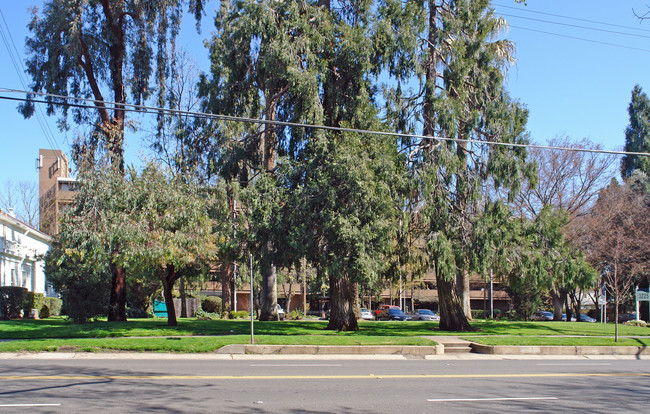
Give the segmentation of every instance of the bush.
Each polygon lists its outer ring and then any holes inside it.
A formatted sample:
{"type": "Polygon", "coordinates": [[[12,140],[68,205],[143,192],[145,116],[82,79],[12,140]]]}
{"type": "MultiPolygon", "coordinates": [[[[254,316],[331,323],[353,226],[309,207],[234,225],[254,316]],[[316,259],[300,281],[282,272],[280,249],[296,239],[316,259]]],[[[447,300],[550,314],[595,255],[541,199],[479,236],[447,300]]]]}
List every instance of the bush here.
{"type": "Polygon", "coordinates": [[[41,317],[40,314],[40,310],[45,304],[45,298],[44,294],[40,293],[34,293],[31,305],[31,309],[30,309],[29,308],[29,312],[25,311],[25,315],[29,315],[32,309],[36,309],[39,310],[39,315],[37,316],[41,317]]]}
{"type": "Polygon", "coordinates": [[[126,311],[127,318],[149,318],[154,316],[145,311],[141,309],[137,308],[127,308],[126,311]]]}
{"type": "Polygon", "coordinates": [[[286,319],[291,320],[300,320],[304,318],[302,311],[298,310],[292,310],[286,315],[286,319]]]}
{"type": "Polygon", "coordinates": [[[220,318],[220,315],[217,313],[210,313],[205,311],[201,309],[198,309],[195,313],[195,317],[199,319],[211,319],[211,320],[220,318]]]}
{"type": "Polygon", "coordinates": [[[50,310],[48,306],[44,304],[39,310],[39,318],[43,319],[51,317],[50,316],[50,310]]]}
{"type": "Polygon", "coordinates": [[[245,319],[249,317],[249,313],[246,311],[235,311],[230,313],[230,315],[232,319],[245,319]]]}
{"type": "Polygon", "coordinates": [[[45,297],[44,300],[44,306],[46,306],[49,310],[49,315],[52,316],[60,316],[61,313],[62,301],[61,299],[54,297],[45,297]]]}
{"type": "MultiPolygon", "coordinates": [[[[52,250],[48,252],[45,258],[45,273],[53,288],[60,294],[62,305],[60,313],[68,315],[76,323],[85,323],[93,319],[108,313],[111,284],[111,274],[105,258],[100,254],[101,250],[86,250],[81,254],[75,249],[64,249],[55,243],[52,250]]],[[[55,314],[51,305],[50,307],[51,313],[55,314]]]]}
{"type": "Polygon", "coordinates": [[[33,299],[33,295],[24,287],[6,286],[4,287],[0,287],[0,317],[3,319],[15,319],[20,317],[21,310],[29,306],[31,311],[31,306],[33,299]]]}
{"type": "Polygon", "coordinates": [[[201,304],[201,308],[204,312],[209,313],[216,313],[221,311],[222,303],[221,298],[214,296],[209,296],[202,300],[201,304]]]}
{"type": "Polygon", "coordinates": [[[634,326],[647,327],[647,323],[645,321],[641,320],[630,320],[625,322],[622,324],[629,326],[634,326]]]}

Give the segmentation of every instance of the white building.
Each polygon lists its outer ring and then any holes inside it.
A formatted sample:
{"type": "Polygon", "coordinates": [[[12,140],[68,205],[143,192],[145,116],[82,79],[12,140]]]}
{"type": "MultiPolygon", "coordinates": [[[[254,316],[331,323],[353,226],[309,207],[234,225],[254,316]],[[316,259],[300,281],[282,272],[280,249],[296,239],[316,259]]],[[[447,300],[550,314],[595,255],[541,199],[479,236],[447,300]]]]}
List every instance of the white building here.
{"type": "Polygon", "coordinates": [[[44,270],[44,262],[43,257],[50,248],[52,240],[50,236],[35,229],[15,218],[13,211],[7,213],[0,210],[0,286],[22,286],[32,292],[52,295],[52,292],[48,291],[44,270]]]}

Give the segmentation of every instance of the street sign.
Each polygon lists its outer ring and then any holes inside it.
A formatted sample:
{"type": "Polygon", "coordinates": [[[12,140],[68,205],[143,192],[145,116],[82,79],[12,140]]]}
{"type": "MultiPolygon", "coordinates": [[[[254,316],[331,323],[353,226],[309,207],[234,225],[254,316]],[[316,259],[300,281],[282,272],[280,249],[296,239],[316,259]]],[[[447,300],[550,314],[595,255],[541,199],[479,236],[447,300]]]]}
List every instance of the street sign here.
{"type": "Polygon", "coordinates": [[[637,297],[637,301],[650,301],[650,292],[647,291],[649,290],[644,290],[640,289],[636,291],[637,297]]]}

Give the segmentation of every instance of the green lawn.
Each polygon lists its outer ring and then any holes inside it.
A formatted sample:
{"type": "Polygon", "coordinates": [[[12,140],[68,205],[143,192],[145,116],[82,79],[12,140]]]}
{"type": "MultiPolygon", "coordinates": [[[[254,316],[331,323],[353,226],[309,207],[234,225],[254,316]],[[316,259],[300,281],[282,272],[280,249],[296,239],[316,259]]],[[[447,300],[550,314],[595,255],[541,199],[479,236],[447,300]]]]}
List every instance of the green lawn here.
{"type": "MultiPolygon", "coordinates": [[[[0,339],[12,339],[12,341],[0,342],[0,352],[43,351],[99,351],[108,350],[170,352],[211,352],[227,344],[248,343],[250,338],[250,320],[214,320],[179,319],[179,327],[168,327],[166,319],[135,319],[122,323],[99,321],[83,325],[76,325],[62,318],[50,318],[42,320],[26,320],[0,321],[0,339]]],[[[424,322],[391,322],[361,321],[359,332],[339,332],[326,330],[327,321],[310,320],[306,321],[255,322],[255,339],[258,344],[354,345],[430,345],[435,344],[423,336],[448,335],[470,337],[475,341],[492,345],[613,345],[613,339],[596,337],[614,336],[614,324],[563,322],[517,322],[477,320],[471,325],[478,330],[472,333],[448,332],[438,331],[438,323],[424,322]],[[562,336],[575,336],[570,339],[562,336]]],[[[619,325],[619,336],[650,336],[650,328],[619,325]]],[[[646,344],[647,338],[635,340],[622,340],[619,344],[646,344]]]]}
{"type": "Polygon", "coordinates": [[[537,337],[531,336],[527,337],[517,336],[485,336],[477,337],[462,337],[463,339],[482,344],[496,346],[500,345],[531,346],[541,346],[545,345],[556,346],[639,346],[646,347],[650,345],[650,338],[646,337],[642,338],[620,338],[616,343],[613,337],[563,337],[559,336],[549,337],[537,337]]]}

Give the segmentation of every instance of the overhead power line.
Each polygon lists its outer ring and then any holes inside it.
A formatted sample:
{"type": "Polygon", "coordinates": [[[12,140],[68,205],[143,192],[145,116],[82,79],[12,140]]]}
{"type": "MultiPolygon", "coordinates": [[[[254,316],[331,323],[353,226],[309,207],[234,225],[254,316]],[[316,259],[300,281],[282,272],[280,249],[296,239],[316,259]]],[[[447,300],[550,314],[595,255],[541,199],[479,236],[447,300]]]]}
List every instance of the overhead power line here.
{"type": "Polygon", "coordinates": [[[612,43],[600,41],[574,36],[562,34],[535,29],[519,26],[513,25],[509,25],[509,27],[517,29],[524,30],[561,37],[593,43],[611,46],[633,50],[646,52],[650,52],[650,49],[639,48],[635,47],[612,43]]]}
{"type": "Polygon", "coordinates": [[[650,153],[620,151],[582,148],[559,147],[542,145],[483,141],[479,140],[454,138],[450,137],[430,136],[416,134],[369,130],[302,123],[279,121],[272,121],[263,119],[243,117],[157,107],[142,105],[104,101],[31,91],[12,89],[0,87],[0,93],[16,93],[33,95],[58,99],[75,101],[80,103],[49,102],[44,100],[0,96],[0,99],[20,101],[28,101],[58,105],[64,105],[92,110],[98,109],[95,105],[99,103],[115,107],[120,106],[119,111],[155,114],[153,113],[176,114],[199,118],[212,119],[229,122],[238,122],[287,127],[309,128],[341,132],[346,132],[403,138],[407,137],[426,140],[469,143],[516,148],[531,148],[547,150],[553,150],[620,155],[650,156],[650,153]],[[93,104],[86,105],[82,103],[93,104]]]}
{"type": "Polygon", "coordinates": [[[642,38],[650,39],[650,35],[646,35],[631,33],[629,33],[613,30],[597,28],[566,23],[534,18],[503,13],[500,15],[508,17],[521,19],[538,22],[579,29],[595,31],[614,34],[623,35],[642,38]]]}
{"type": "Polygon", "coordinates": [[[645,32],[650,33],[650,29],[637,28],[629,26],[622,25],[599,21],[557,14],[538,11],[520,7],[502,5],[500,4],[495,4],[493,5],[502,8],[517,10],[517,11],[549,16],[554,17],[576,21],[578,21],[595,24],[612,27],[622,28],[641,32],[645,32]]]}

